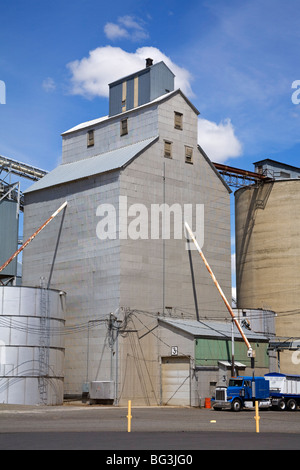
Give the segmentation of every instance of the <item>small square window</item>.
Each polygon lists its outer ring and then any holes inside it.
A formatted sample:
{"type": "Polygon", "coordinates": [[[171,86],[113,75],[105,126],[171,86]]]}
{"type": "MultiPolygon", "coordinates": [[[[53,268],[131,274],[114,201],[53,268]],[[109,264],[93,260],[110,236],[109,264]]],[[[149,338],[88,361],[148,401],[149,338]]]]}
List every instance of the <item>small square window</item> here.
{"type": "Polygon", "coordinates": [[[191,147],[185,146],[185,162],[188,163],[193,164],[193,148],[191,147]]]}
{"type": "Polygon", "coordinates": [[[87,137],[87,147],[94,146],[94,130],[90,130],[89,132],[88,130],[87,137]]]}
{"type": "Polygon", "coordinates": [[[183,128],[183,114],[178,112],[174,112],[174,128],[182,130],[183,128]]]}
{"type": "Polygon", "coordinates": [[[172,142],[168,141],[164,141],[164,157],[168,158],[172,158],[172,142]]]}
{"type": "Polygon", "coordinates": [[[128,134],[128,119],[123,119],[122,121],[121,119],[120,128],[120,135],[122,136],[128,134]]]}

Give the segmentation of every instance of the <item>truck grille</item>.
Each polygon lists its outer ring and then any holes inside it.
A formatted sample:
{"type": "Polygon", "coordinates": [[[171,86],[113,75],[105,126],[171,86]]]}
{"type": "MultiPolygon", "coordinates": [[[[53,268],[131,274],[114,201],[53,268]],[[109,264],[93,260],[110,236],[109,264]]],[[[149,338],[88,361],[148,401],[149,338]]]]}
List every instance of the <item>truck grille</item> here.
{"type": "Polygon", "coordinates": [[[225,397],[226,391],[225,389],[217,389],[216,391],[216,395],[215,399],[218,401],[222,401],[226,400],[226,395],[225,397]]]}

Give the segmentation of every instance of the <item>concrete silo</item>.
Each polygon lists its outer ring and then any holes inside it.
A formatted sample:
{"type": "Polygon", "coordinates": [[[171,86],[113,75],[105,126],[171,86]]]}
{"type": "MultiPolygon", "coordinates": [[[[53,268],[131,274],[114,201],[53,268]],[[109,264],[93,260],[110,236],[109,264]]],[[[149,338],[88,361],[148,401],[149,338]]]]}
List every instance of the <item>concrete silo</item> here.
{"type": "MultiPolygon", "coordinates": [[[[300,326],[299,322],[300,306],[300,277],[299,273],[300,259],[300,180],[295,174],[289,179],[285,171],[283,178],[274,178],[270,180],[238,189],[235,194],[236,234],[236,260],[237,304],[238,308],[259,308],[273,310],[276,314],[275,327],[278,340],[295,339],[300,338],[300,326]]],[[[299,352],[285,350],[280,356],[280,367],[282,372],[289,373],[299,373],[299,352]]]]}

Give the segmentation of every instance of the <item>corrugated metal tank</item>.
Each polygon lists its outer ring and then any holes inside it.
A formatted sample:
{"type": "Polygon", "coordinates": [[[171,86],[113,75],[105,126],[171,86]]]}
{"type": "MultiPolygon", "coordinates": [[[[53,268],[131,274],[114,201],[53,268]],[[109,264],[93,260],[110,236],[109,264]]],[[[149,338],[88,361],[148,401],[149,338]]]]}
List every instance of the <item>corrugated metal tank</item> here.
{"type": "MultiPolygon", "coordinates": [[[[10,257],[18,248],[18,226],[17,203],[11,200],[5,199],[0,202],[0,266],[6,262],[10,257]]],[[[0,277],[15,277],[17,274],[17,257],[0,273],[0,277]]]]}
{"type": "MultiPolygon", "coordinates": [[[[275,328],[276,336],[287,338],[300,336],[299,316],[300,294],[300,278],[299,274],[300,256],[300,180],[293,179],[267,182],[261,185],[251,186],[237,190],[235,194],[236,232],[236,265],[237,287],[237,308],[254,308],[270,309],[276,313],[275,328]]],[[[299,373],[299,364],[294,363],[292,352],[285,352],[281,354],[281,371],[288,373],[299,373]]]]}
{"type": "Polygon", "coordinates": [[[0,403],[32,405],[44,404],[49,405],[58,405],[63,403],[64,365],[64,293],[54,290],[26,287],[0,287],[0,403]]]}

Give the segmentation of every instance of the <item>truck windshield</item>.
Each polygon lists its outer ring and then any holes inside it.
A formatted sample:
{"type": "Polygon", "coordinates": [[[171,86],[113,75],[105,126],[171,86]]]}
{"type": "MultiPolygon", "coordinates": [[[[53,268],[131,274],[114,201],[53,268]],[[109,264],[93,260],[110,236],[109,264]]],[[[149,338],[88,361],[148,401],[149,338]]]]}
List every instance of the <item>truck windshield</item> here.
{"type": "Polygon", "coordinates": [[[229,386],[232,387],[241,387],[243,382],[243,379],[230,379],[229,382],[229,386]]]}

